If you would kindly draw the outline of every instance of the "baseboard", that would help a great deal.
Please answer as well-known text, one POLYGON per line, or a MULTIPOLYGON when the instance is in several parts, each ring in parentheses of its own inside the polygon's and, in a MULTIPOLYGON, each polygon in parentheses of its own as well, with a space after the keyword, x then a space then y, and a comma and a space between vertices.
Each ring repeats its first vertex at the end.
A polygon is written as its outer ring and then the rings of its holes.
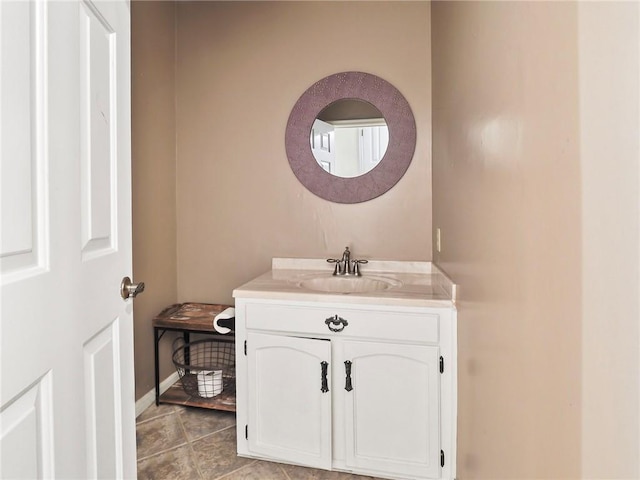
MULTIPOLYGON (((150 406, 155 403, 155 388, 153 388, 137 401, 135 405, 135 412, 136 418, 144 411, 150 406)), ((179 380, 179 376, 178 371, 174 372, 159 384, 160 390, 160 394, 164 393, 167 389, 171 387, 175 382, 179 380)))

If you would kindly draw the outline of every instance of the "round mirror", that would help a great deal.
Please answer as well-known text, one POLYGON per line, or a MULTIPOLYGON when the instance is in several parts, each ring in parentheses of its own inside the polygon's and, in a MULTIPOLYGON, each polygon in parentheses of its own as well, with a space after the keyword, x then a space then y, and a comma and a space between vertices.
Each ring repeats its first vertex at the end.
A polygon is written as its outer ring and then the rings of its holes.
MULTIPOLYGON (((394 86, 377 76, 361 72, 342 72, 324 78, 314 84, 299 98, 290 114, 285 133, 285 146, 290 166, 298 179, 309 191, 322 198, 339 203, 357 203, 367 201, 384 194, 400 180, 410 165, 415 150, 416 134, 415 120, 407 101, 394 86), (358 110, 364 107, 368 112, 362 117, 370 121, 383 119, 386 126, 386 139, 375 141, 379 153, 371 156, 369 167, 359 170, 346 167, 338 173, 338 167, 314 152, 318 148, 328 148, 331 137, 318 131, 316 136, 316 119, 328 123, 339 121, 332 119, 336 110, 358 110)), ((360 163, 360 153, 356 154, 351 163, 360 163)), ((350 122, 361 118, 351 117, 340 119, 350 122)))
POLYGON ((389 141, 389 131, 382 113, 373 104, 357 99, 343 99, 332 103, 319 113, 313 124, 310 135, 310 148, 315 159, 325 171, 337 177, 348 178, 357 177, 366 173, 376 167, 385 155, 389 141))

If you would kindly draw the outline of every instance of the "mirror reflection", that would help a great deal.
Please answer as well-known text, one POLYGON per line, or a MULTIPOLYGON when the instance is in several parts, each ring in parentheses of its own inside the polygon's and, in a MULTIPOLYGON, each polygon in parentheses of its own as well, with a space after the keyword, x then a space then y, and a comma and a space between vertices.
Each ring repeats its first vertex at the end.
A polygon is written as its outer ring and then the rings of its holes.
POLYGON ((314 157, 322 168, 333 175, 344 178, 357 177, 366 173, 375 168, 385 155, 389 141, 389 131, 385 120, 381 112, 371 103, 357 99, 341 99, 332 103, 322 110, 315 120, 310 133, 310 145, 314 157))

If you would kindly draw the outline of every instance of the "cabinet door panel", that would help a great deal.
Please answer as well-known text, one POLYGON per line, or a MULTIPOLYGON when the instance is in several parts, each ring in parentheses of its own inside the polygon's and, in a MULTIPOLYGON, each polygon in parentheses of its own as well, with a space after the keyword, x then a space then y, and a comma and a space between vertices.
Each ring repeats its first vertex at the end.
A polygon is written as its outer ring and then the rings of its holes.
POLYGON ((328 469, 331 465, 331 392, 322 392, 322 362, 327 362, 327 385, 331 385, 330 380, 331 345, 329 341, 272 335, 249 333, 247 337, 247 349, 249 396, 249 413, 248 438, 250 451, 256 454, 299 464, 328 469))
POLYGON ((353 391, 341 391, 345 401, 346 442, 346 462, 349 467, 406 475, 437 478, 440 474, 439 375, 439 352, 438 347, 357 342, 344 342, 344 359, 352 361, 351 372, 353 391))

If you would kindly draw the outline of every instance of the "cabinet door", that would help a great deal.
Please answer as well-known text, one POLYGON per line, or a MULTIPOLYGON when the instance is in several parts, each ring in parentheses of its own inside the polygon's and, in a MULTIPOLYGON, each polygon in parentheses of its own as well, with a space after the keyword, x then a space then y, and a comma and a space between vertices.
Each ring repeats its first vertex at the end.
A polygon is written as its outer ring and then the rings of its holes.
MULTIPOLYGON (((439 400, 440 394, 439 347, 344 341, 342 357, 351 363, 351 391, 345 390, 346 378, 341 393, 345 401, 346 445, 346 463, 348 467, 423 478, 438 478, 440 474, 440 443, 439 400)), ((342 364, 341 371, 346 375, 346 368, 342 364)), ((334 365, 334 376, 339 371, 334 365)))
POLYGON ((247 427, 249 450, 258 455, 304 465, 327 469, 331 468, 331 393, 327 389, 331 385, 330 372, 331 343, 326 340, 321 340, 251 333, 247 335, 248 395, 249 422, 247 427))

